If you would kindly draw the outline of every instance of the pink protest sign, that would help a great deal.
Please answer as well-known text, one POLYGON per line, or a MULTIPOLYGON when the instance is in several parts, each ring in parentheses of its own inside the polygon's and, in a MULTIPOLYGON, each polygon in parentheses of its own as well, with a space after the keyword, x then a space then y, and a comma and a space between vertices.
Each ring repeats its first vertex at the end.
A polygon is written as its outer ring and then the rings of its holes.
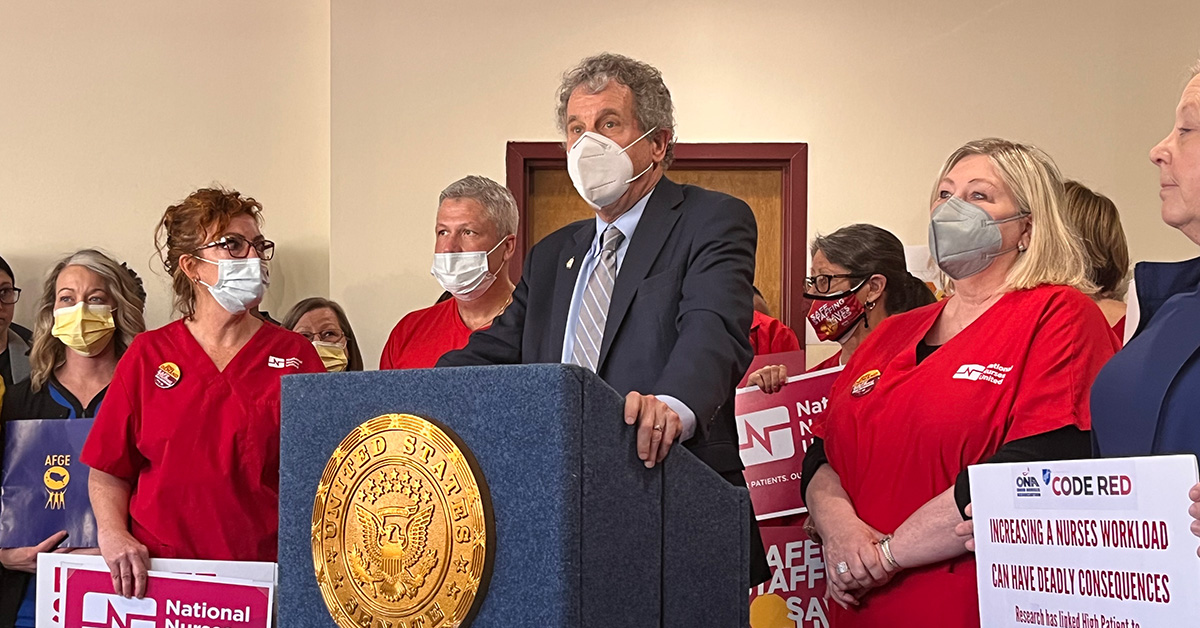
POLYGON ((750 628, 827 628, 829 624, 827 617, 829 601, 825 599, 827 576, 824 564, 822 548, 809 538, 801 525, 793 526, 765 526, 760 529, 772 575, 769 581, 750 591, 750 628))
POLYGON ((767 394, 754 387, 739 389, 735 399, 735 411, 740 455, 745 468, 744 476, 748 485, 756 518, 760 520, 804 512, 800 489, 803 457, 814 437, 811 430, 812 420, 825 411, 830 391, 842 368, 830 369, 788 378, 786 385, 777 393, 767 394))
POLYGON ((147 595, 143 599, 125 598, 114 594, 110 572, 85 569, 67 568, 64 593, 65 603, 63 627, 68 628, 190 628, 204 626, 215 628, 269 628, 271 624, 271 591, 268 585, 257 583, 235 582, 151 572, 147 587, 147 595))

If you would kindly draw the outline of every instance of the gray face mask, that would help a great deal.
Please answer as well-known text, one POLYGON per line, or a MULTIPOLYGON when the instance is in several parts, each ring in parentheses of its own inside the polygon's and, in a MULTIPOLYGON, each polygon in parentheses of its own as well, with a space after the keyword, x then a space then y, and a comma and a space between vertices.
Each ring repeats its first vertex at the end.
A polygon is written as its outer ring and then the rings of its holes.
POLYGON ((995 220, 983 209, 957 197, 951 197, 936 208, 932 214, 928 232, 928 243, 931 254, 943 272, 955 280, 970 277, 987 269, 997 257, 1012 251, 1018 247, 1002 250, 1002 235, 998 225, 1029 217, 1025 212, 1005 219, 995 220))

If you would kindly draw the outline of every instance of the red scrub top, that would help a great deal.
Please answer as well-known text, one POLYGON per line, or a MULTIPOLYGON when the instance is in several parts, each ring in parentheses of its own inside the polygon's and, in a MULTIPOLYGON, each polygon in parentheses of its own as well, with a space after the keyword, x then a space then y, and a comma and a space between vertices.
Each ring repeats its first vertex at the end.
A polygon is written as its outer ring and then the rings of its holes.
POLYGON ((800 347, 796 334, 781 321, 755 310, 753 316, 750 333, 750 342, 755 355, 797 351, 800 347))
POLYGON ((440 357, 446 353, 465 347, 472 332, 463 321, 459 313, 457 299, 450 298, 433 306, 411 312, 403 317, 392 331, 384 347, 380 361, 380 370, 433 368, 440 357))
POLYGON ((120 360, 104 402, 87 439, 80 459, 87 465, 133 483, 129 509, 132 535, 147 547, 152 557, 199 559, 275 561, 277 556, 280 435, 280 377, 298 373, 326 372, 312 345, 299 334, 264 323, 221 373, 184 324, 180 320, 137 336, 120 360))
MULTIPOLYGON (((824 439, 827 456, 863 521, 885 534, 894 532, 916 510, 954 485, 957 475, 969 465, 986 461, 1005 443, 1072 425, 1084 430, 1090 430, 1089 389, 1097 373, 1119 347, 1101 311, 1082 292, 1063 286, 1043 286, 1009 293, 917 366, 916 349, 949 300, 887 318, 857 349, 834 386, 827 411, 814 420, 813 432, 824 439)), ((967 554, 956 559, 900 573, 889 585, 869 593, 858 609, 847 611, 830 604, 831 627, 978 627, 979 623, 974 556, 967 554)))

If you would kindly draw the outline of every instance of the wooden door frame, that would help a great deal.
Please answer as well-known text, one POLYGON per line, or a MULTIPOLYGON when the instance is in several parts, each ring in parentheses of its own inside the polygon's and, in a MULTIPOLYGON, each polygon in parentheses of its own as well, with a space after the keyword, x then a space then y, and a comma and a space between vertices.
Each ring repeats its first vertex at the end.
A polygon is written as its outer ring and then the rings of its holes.
MULTIPOLYGON (((693 170, 779 169, 782 175, 781 276, 781 320, 794 329, 804 329, 807 303, 803 296, 806 271, 807 227, 807 143, 680 143, 675 146, 674 168, 693 170)), ((530 240, 530 221, 525 219, 534 171, 544 169, 565 169, 566 157, 562 144, 558 142, 508 142, 506 153, 507 186, 515 197, 520 217, 515 253, 510 268, 514 281, 518 281, 526 253, 533 244, 530 240)))

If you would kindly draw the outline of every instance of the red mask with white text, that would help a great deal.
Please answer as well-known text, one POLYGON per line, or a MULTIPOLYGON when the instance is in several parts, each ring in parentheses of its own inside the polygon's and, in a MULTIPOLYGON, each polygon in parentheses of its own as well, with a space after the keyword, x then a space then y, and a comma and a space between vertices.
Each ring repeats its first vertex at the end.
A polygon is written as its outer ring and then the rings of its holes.
POLYGON ((822 299, 820 295, 805 295, 813 300, 807 317, 814 330, 817 337, 822 341, 833 341, 840 342, 866 315, 866 310, 853 291, 839 298, 831 299, 822 299))

